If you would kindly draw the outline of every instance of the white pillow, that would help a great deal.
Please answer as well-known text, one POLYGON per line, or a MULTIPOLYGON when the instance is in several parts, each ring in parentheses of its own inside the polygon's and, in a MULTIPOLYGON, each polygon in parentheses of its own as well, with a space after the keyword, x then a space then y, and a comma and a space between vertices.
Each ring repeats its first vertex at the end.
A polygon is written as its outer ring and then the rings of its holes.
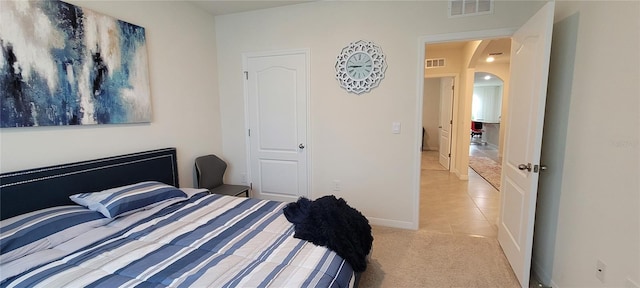
POLYGON ((77 194, 70 196, 71 200, 91 210, 101 212, 105 217, 112 218, 129 214, 141 210, 152 208, 170 199, 181 198, 187 199, 187 194, 173 186, 154 181, 148 181, 110 189, 99 192, 77 194))

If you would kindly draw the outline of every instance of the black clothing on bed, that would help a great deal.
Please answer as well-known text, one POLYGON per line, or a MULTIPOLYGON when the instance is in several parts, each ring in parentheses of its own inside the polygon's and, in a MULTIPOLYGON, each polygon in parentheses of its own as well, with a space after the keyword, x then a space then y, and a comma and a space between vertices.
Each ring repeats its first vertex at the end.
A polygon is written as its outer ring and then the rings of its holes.
POLYGON ((306 240, 320 246, 324 246, 332 250, 349 262, 356 273, 366 270, 366 257, 371 250, 373 239, 368 221, 359 211, 349 206, 343 198, 337 199, 334 195, 322 197, 314 201, 302 197, 296 202, 289 203, 283 210, 284 214, 288 221, 294 224, 295 238, 306 240))

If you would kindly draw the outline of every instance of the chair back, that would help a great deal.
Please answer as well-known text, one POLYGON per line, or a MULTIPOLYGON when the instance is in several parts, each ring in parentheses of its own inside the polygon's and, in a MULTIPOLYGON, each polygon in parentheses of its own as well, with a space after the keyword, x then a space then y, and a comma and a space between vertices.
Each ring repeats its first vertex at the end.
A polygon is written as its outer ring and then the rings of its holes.
POLYGON ((196 174, 197 176, 198 188, 212 189, 223 185, 223 179, 227 166, 226 162, 218 157, 214 155, 204 155, 196 158, 195 163, 196 174))

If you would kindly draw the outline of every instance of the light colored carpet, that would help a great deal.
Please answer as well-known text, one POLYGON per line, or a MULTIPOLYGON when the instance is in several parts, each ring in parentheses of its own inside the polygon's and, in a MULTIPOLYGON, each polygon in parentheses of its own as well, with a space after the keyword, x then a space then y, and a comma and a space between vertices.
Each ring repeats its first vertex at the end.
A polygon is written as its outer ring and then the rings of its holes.
POLYGON ((469 156, 469 165, 472 169, 493 186, 498 190, 500 190, 501 172, 501 164, 489 158, 480 156, 469 156))
POLYGON ((374 226, 373 231, 374 240, 372 256, 366 271, 362 275, 360 287, 463 287, 467 288, 480 287, 519 287, 518 282, 509 265, 496 239, 447 234, 420 230, 416 231, 374 226))

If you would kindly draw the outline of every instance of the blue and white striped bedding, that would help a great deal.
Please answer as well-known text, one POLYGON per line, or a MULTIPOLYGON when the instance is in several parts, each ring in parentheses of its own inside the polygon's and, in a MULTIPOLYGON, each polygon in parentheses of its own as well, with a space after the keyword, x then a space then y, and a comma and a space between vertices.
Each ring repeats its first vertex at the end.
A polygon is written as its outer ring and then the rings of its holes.
POLYGON ((70 239, 79 233, 83 233, 91 229, 108 223, 109 219, 104 218, 102 214, 76 206, 68 205, 66 206, 60 206, 44 209, 15 217, 2 221, 0 227, 1 232, 0 237, 0 264, 5 263, 40 250, 51 248, 70 239))
POLYGON ((0 265, 1 287, 226 287, 348 287, 353 285, 354 278, 351 266, 339 256, 326 248, 293 237, 294 232, 293 225, 287 221, 282 212, 287 203, 264 200, 217 195, 207 195, 202 193, 167 207, 158 207, 118 218, 56 246, 0 265))

